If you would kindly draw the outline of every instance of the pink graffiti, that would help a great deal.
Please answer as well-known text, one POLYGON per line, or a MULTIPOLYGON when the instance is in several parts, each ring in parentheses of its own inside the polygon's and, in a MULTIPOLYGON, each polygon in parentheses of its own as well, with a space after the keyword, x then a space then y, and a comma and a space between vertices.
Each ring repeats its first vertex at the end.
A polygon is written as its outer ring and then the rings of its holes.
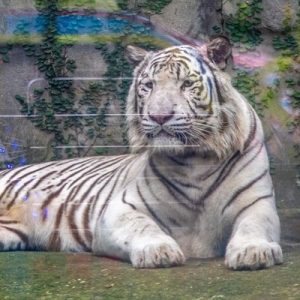
POLYGON ((233 49, 233 61, 236 66, 248 67, 251 68, 259 68, 264 66, 272 60, 272 57, 266 54, 258 52, 251 52, 239 53, 237 49, 233 49))

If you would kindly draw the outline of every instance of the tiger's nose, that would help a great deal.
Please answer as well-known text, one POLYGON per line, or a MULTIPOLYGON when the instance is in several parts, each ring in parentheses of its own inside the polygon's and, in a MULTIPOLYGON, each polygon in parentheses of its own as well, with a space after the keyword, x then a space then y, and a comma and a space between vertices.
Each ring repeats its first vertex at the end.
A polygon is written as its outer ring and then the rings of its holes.
POLYGON ((150 119, 159 124, 160 125, 162 125, 168 121, 173 117, 174 113, 174 111, 169 112, 171 113, 161 114, 149 114, 150 119))

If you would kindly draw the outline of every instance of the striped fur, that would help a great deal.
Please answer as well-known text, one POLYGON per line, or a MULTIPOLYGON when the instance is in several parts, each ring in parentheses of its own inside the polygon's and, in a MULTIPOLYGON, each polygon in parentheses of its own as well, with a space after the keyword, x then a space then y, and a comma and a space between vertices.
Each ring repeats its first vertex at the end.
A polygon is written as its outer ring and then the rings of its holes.
POLYGON ((21 167, 1 174, 0 183, 0 245, 3 250, 33 249, 67 251, 88 251, 129 261, 136 267, 155 267, 180 265, 189 257, 211 257, 224 255, 227 266, 234 269, 256 269, 283 262, 279 241, 279 222, 274 203, 274 196, 261 125, 257 115, 242 96, 231 86, 230 79, 213 64, 199 54, 197 49, 187 46, 179 46, 152 53, 131 47, 131 54, 135 61, 141 61, 135 70, 133 82, 128 95, 127 118, 132 154, 112 157, 92 157, 53 162, 21 167))

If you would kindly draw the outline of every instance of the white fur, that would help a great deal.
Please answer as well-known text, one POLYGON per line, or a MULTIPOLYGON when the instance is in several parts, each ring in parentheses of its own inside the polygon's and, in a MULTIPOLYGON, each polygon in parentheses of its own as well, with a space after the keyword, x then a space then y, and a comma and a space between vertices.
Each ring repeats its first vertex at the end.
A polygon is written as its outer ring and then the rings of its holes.
MULTIPOLYGON (((213 122, 217 129, 219 120, 218 114, 222 109, 229 114, 230 126, 223 131, 214 130, 214 134, 191 151, 183 146, 178 148, 171 145, 165 149, 160 149, 162 141, 156 140, 155 149, 148 150, 149 142, 142 132, 141 121, 135 109, 136 85, 135 80, 130 89, 128 98, 127 115, 130 141, 133 150, 144 153, 120 157, 118 162, 110 164, 114 157, 100 158, 87 158, 55 163, 48 163, 15 170, 2 176, 0 183, 2 196, 0 207, 1 212, 0 221, 4 218, 19 221, 16 227, 28 235, 30 246, 49 249, 54 245, 59 245, 60 250, 85 251, 84 244, 96 254, 120 258, 131 262, 134 267, 141 268, 165 267, 183 264, 186 258, 193 257, 204 258, 225 255, 225 264, 231 269, 256 269, 271 266, 282 262, 282 254, 279 244, 280 230, 279 221, 276 211, 271 180, 268 170, 268 159, 263 143, 263 134, 260 121, 247 102, 232 86, 229 78, 213 64, 206 60, 206 66, 214 76, 225 103, 219 107, 215 99, 214 105, 217 115, 213 122), (24 187, 21 193, 18 188, 13 186, 11 176, 24 187), (37 181, 51 171, 55 171, 54 175, 49 176, 36 187, 37 181), (47 218, 43 217, 43 206, 50 198, 51 202, 47 207, 47 218), (255 134, 247 143, 255 122, 257 126, 255 134), (83 219, 88 215, 88 228, 84 228, 83 219), (54 232, 59 232, 59 241, 54 243, 54 232), (93 171, 95 167, 105 165, 101 172, 93 171), (7 204, 14 200, 14 205, 7 210, 7 204), (82 166, 79 172, 73 171, 79 167, 75 163, 82 166), (173 159, 178 159, 182 164, 174 163, 173 159), (60 222, 58 213, 60 208, 62 213, 60 222), (230 163, 235 160, 234 155, 238 158, 235 164, 230 163), (256 177, 261 175, 260 180, 253 181, 256 177), (72 232, 72 227, 76 226, 76 233, 72 232), (101 178, 104 173, 111 177, 101 178), (28 199, 21 199, 28 193, 28 199), (82 177, 84 172, 91 173, 82 177), (87 233, 91 232, 91 241, 87 233), (4 189, 11 185, 11 190, 4 189), (60 193, 54 194, 61 188, 60 193)), ((135 77, 155 55, 151 53, 146 55, 144 60, 135 70, 135 77)), ((5 250, 16 241, 10 241, 10 237, 0 231, 0 239, 5 245, 5 250)), ((179 94, 170 93, 175 97, 172 101, 180 101, 179 94)))

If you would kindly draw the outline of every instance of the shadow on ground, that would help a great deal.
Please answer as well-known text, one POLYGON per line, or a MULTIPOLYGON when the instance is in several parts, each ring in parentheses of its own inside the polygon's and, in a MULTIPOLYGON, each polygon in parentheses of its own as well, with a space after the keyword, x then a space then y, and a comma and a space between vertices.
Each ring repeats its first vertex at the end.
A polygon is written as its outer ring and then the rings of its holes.
POLYGON ((285 261, 283 265, 272 268, 268 270, 235 272, 228 270, 224 267, 222 259, 189 261, 185 266, 167 269, 145 270, 134 269, 128 264, 104 258, 95 257, 89 254, 76 254, 32 252, 16 252, 0 253, 0 299, 129 299, 185 299, 240 299, 261 299, 265 300, 272 299, 300 299, 300 249, 285 251, 285 261))

